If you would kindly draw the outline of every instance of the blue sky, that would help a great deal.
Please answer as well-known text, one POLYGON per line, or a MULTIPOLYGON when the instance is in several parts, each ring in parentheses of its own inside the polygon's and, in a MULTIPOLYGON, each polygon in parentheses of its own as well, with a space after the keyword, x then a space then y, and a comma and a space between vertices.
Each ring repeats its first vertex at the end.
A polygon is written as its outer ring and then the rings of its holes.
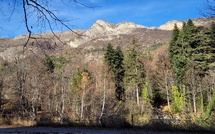
MULTIPOLYGON (((95 21, 99 19, 104 20, 111 23, 117 24, 123 21, 132 22, 146 26, 159 26, 169 21, 174 20, 186 20, 190 18, 198 18, 202 17, 199 11, 203 6, 204 0, 78 0, 86 5, 95 8, 87 8, 74 2, 68 3, 69 0, 51 0, 48 8, 55 10, 59 18, 63 19, 70 20, 69 23, 72 29, 86 29, 90 28, 95 21)), ((11 14, 13 4, 9 2, 14 0, 4 0, 0 2, 0 38, 5 37, 14 37, 22 34, 26 34, 27 31, 23 22, 23 10, 21 4, 21 0, 16 0, 18 1, 15 6, 15 10, 12 15, 10 20, 8 19, 11 14)), ((34 14, 29 18, 29 22, 32 27, 32 32, 37 33, 47 31, 51 31, 46 26, 42 27, 37 25, 35 14, 34 14)), ((53 25, 53 31, 66 31, 67 29, 59 25, 53 25)), ((43 2, 46 0, 38 0, 43 2)), ((31 11, 31 9, 28 10, 31 11)))

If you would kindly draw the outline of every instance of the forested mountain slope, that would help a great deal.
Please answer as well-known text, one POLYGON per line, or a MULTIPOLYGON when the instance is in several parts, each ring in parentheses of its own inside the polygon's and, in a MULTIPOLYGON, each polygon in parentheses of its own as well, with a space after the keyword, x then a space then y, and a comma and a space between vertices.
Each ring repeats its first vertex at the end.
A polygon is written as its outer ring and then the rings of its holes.
MULTIPOLYGON (((148 27, 126 22, 118 24, 112 24, 99 19, 89 30, 77 30, 68 32, 35 34, 35 39, 31 39, 26 45, 27 35, 23 35, 12 39, 5 38, 0 40, 0 106, 2 124, 23 125, 90 125, 110 127, 125 127, 132 126, 145 127, 155 129, 165 129, 208 130, 213 131, 215 123, 214 115, 215 91, 214 87, 215 79, 215 26, 213 17, 208 19, 196 19, 184 21, 182 25, 177 26, 174 20, 173 30, 161 30, 165 28, 164 24, 162 28, 148 27), (157 127, 162 124, 162 128, 157 127)), ((166 23, 166 27, 170 28, 170 23, 166 23)))

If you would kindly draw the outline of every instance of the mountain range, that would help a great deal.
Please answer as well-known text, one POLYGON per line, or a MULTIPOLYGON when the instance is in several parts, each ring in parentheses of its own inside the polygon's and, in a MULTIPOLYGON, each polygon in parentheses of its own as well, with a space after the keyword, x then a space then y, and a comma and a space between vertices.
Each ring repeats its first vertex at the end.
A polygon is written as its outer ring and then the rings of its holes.
MULTIPOLYGON (((128 47, 131 42, 134 38, 141 46, 146 47, 151 47, 158 44, 167 44, 171 38, 172 30, 175 24, 181 29, 184 21, 180 21, 176 20, 170 21, 164 24, 159 27, 149 27, 137 24, 130 22, 122 22, 118 24, 113 24, 102 20, 98 20, 87 30, 78 30, 62 32, 56 32, 54 33, 50 32, 39 34, 32 34, 37 39, 32 39, 28 42, 27 47, 23 47, 27 41, 28 35, 21 35, 17 37, 13 38, 0 38, 0 58, 7 60, 12 61, 26 49, 31 51, 25 52, 25 55, 22 54, 22 57, 33 52, 35 53, 42 52, 51 54, 55 54, 59 53, 64 50, 70 48, 84 50, 88 50, 101 49, 107 46, 110 42, 112 45, 121 46, 122 50, 128 47)), ((215 18, 199 18, 197 19, 192 19, 196 26, 202 26, 206 27, 210 26, 212 22, 215 22, 215 18)))

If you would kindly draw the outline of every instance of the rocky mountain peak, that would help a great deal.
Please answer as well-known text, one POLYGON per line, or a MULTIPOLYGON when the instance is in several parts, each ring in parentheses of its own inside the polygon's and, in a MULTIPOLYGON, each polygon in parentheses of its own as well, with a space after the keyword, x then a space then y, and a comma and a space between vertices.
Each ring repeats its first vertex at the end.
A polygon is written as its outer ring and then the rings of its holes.
POLYGON ((99 26, 105 28, 103 29, 114 28, 118 28, 116 29, 125 28, 147 28, 147 27, 133 23, 134 22, 122 22, 118 24, 114 24, 107 22, 103 20, 97 20, 93 25, 91 28, 99 26))
POLYGON ((92 27, 97 25, 105 27, 113 27, 115 25, 113 24, 112 24, 103 20, 97 20, 93 25, 92 27))
POLYGON ((172 21, 168 21, 168 22, 160 26, 159 29, 164 30, 173 30, 175 24, 176 24, 178 28, 182 28, 183 24, 183 21, 173 20, 172 21))
POLYGON ((130 22, 123 22, 118 24, 114 24, 101 20, 97 20, 90 29, 85 32, 85 35, 89 37, 94 37, 108 35, 112 35, 127 34, 133 31, 134 29, 139 28, 147 28, 144 26, 140 25, 130 22))
POLYGON ((97 20, 91 27, 91 28, 86 31, 85 34, 85 35, 89 37, 93 37, 97 36, 101 34, 104 34, 108 32, 112 32, 115 28, 115 25, 102 20, 97 20))
POLYGON ((136 28, 147 28, 147 27, 137 24, 136 24, 132 22, 122 22, 116 25, 118 29, 129 28, 131 29, 136 28))
POLYGON ((73 47, 77 47, 82 44, 90 41, 93 40, 107 41, 112 40, 117 38, 121 35, 127 35, 133 32, 135 29, 140 28, 147 28, 147 27, 130 22, 122 22, 118 24, 114 24, 107 22, 103 20, 97 20, 91 27, 82 34, 83 36, 77 39, 74 39, 70 41, 69 45, 73 47))

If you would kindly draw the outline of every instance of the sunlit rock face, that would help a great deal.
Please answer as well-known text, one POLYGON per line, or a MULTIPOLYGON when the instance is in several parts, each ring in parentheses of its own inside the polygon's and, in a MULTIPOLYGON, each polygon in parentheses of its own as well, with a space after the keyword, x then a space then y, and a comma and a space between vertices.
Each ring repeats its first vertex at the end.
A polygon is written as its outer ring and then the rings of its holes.
POLYGON ((108 36, 103 40, 111 40, 117 36, 117 35, 124 34, 128 34, 130 33, 137 28, 145 28, 144 26, 135 24, 130 22, 124 22, 117 24, 112 24, 102 20, 98 20, 94 25, 93 23, 93 26, 88 30, 84 33, 85 36, 91 38, 91 39, 93 38, 97 38, 99 37, 104 38, 104 36, 108 36))
POLYGON ((215 17, 213 18, 203 18, 193 19, 194 24, 197 26, 201 26, 208 27, 213 23, 215 22, 215 17))
MULTIPOLYGON (((172 20, 174 21, 170 21, 160 26, 159 29, 164 30, 173 30, 175 23, 179 29, 181 29, 183 25, 183 22, 188 22, 186 21, 188 20, 184 21, 172 20)), ((214 22, 215 22, 215 18, 199 18, 197 19, 192 19, 193 23, 197 26, 201 26, 208 27, 214 22)))
POLYGON ((159 29, 164 30, 173 30, 175 24, 176 24, 178 28, 182 28, 183 24, 183 21, 172 20, 174 21, 170 21, 160 26, 159 29))
POLYGON ((129 22, 124 22, 117 24, 112 24, 102 20, 99 20, 94 24, 93 25, 90 29, 86 31, 84 35, 88 36, 89 37, 93 37, 109 35, 115 35, 124 34, 128 34, 134 30, 134 29, 139 28, 146 28, 146 27, 129 22))
POLYGON ((129 34, 133 31, 138 28, 148 28, 146 27, 141 25, 135 24, 131 22, 124 22, 117 24, 108 23, 108 22, 101 20, 97 20, 92 26, 92 27, 85 31, 82 35, 82 36, 76 39, 71 40, 69 44, 72 47, 77 47, 82 44, 95 39, 102 41, 107 41, 115 39, 115 38, 119 38, 119 35, 124 34, 129 34))

